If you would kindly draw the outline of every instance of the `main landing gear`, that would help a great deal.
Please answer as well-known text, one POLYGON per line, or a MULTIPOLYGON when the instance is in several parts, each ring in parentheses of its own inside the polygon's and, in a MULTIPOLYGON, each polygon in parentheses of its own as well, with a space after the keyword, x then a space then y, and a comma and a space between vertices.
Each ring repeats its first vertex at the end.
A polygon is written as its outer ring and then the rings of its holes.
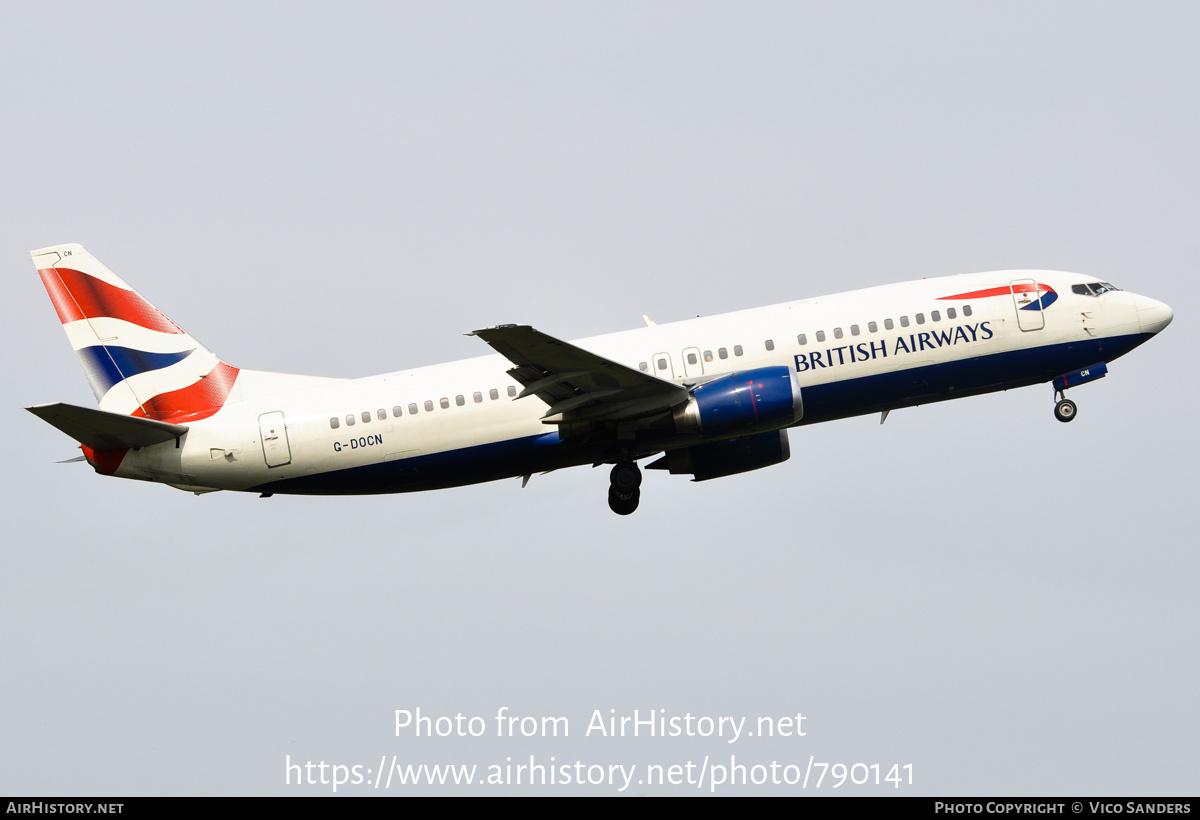
POLYGON ((629 515, 637 509, 640 498, 640 486, 642 479, 641 473, 635 462, 629 461, 617 462, 610 473, 610 485, 608 499, 609 507, 616 513, 620 515, 629 515))
POLYGON ((1058 400, 1055 405, 1054 412, 1055 417, 1058 421, 1066 423, 1072 421, 1075 417, 1077 413, 1077 406, 1072 400, 1065 398, 1063 391, 1056 391, 1056 396, 1058 400))

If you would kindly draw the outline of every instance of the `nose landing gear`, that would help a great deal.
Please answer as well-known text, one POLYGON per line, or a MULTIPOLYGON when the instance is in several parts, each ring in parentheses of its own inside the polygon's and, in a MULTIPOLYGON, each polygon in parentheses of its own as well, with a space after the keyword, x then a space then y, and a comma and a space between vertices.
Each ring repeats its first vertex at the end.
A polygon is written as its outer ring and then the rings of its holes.
POLYGON ((610 509, 620 515, 629 515, 637 509, 640 499, 640 486, 642 479, 641 473, 635 462, 625 461, 616 464, 610 473, 610 486, 608 498, 610 509))
POLYGON ((1064 423, 1072 421, 1077 413, 1077 407, 1075 403, 1065 397, 1065 389, 1104 377, 1107 373, 1107 366, 1105 362, 1098 362, 1085 368, 1055 377, 1052 383, 1055 391, 1056 404, 1054 412, 1057 420, 1064 423))

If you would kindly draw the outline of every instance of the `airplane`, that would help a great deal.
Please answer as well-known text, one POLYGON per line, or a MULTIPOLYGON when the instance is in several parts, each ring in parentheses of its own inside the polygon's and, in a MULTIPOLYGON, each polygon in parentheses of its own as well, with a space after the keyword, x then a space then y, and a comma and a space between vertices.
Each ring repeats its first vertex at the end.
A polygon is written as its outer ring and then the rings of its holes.
POLYGON ((638 508, 643 475, 637 461, 657 456, 646 468, 706 481, 784 462, 789 458, 789 428, 878 412, 881 424, 894 409, 1043 383, 1053 385, 1056 419, 1070 423, 1078 411, 1066 390, 1105 377, 1110 363, 1162 331, 1174 318, 1168 305, 1080 274, 1037 270, 1000 271, 924 279, 671 323, 567 342, 525 325, 503 324, 470 332, 496 352, 477 358, 350 380, 239 369, 217 357, 76 243, 31 251, 35 267, 99 403, 99 409, 54 402, 26 408, 78 442, 87 460, 99 474, 161 483, 198 494, 217 490, 306 495, 378 494, 437 489, 532 475, 580 465, 610 465, 608 499, 612 511, 626 516, 638 508))

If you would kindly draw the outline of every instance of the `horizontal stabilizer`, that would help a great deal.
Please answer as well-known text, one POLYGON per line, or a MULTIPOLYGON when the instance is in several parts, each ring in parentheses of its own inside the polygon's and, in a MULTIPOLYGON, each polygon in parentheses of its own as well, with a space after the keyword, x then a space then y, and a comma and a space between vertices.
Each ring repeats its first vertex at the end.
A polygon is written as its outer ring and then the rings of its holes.
POLYGON ((61 403, 52 403, 26 408, 32 413, 87 447, 95 451, 136 449, 178 438, 188 431, 187 425, 172 424, 141 417, 127 416, 96 409, 87 408, 61 403))

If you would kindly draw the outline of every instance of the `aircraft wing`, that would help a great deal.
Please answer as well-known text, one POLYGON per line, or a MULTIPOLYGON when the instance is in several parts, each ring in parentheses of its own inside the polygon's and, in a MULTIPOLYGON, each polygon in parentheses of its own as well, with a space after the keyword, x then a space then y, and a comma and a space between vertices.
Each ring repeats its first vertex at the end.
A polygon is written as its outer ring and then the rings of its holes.
POLYGON ((529 326, 509 324, 473 331, 470 335, 479 337, 514 364, 508 373, 525 387, 517 398, 535 395, 549 406, 542 419, 562 415, 564 421, 587 420, 621 421, 660 414, 687 400, 688 390, 681 386, 618 363, 543 333, 529 326))
POLYGON ((96 409, 87 408, 61 403, 52 403, 26 408, 32 413, 87 447, 97 451, 135 449, 179 438, 190 429, 185 425, 173 424, 141 417, 128 416, 96 409))

